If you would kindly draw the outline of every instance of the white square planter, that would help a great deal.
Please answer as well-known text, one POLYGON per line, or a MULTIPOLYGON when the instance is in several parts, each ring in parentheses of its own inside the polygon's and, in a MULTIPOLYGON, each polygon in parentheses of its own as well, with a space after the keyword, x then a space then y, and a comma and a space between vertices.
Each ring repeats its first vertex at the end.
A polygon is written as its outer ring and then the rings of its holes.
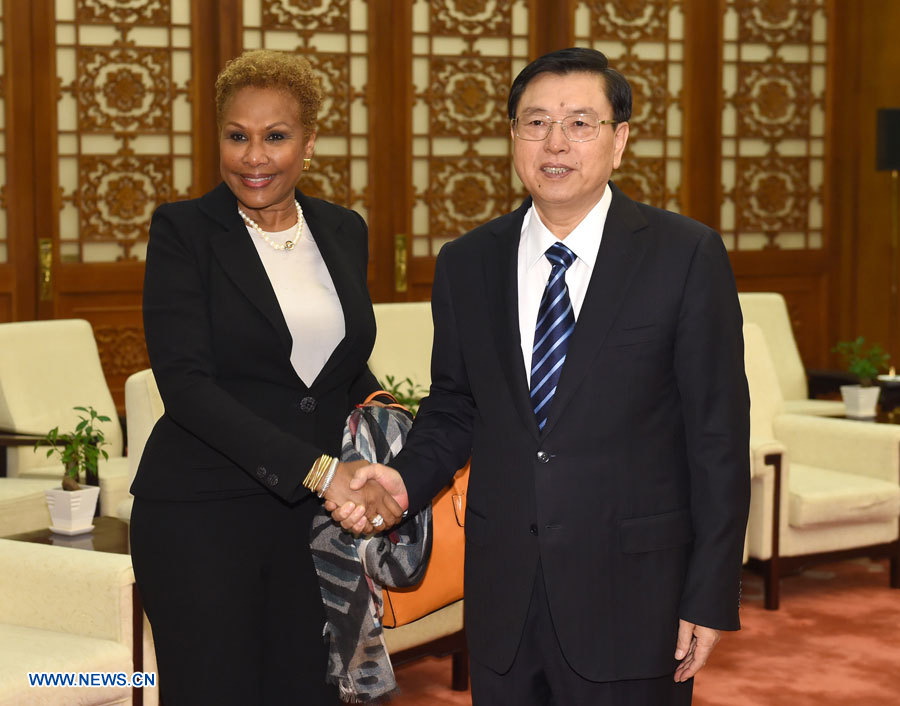
POLYGON ((857 418, 872 418, 876 417, 876 408, 881 389, 877 386, 864 387, 859 385, 844 385, 840 388, 845 405, 847 416, 857 418))
POLYGON ((45 492, 52 523, 49 529, 54 532, 66 535, 75 535, 93 531, 93 518, 99 495, 99 486, 87 486, 75 491, 66 491, 61 488, 49 489, 45 492))

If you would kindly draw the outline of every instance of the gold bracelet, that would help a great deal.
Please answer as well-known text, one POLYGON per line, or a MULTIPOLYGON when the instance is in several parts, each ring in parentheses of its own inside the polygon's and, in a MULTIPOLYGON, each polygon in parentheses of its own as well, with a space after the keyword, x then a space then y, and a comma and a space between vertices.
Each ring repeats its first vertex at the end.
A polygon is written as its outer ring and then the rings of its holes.
POLYGON ((315 492, 324 477, 327 473, 330 466, 334 458, 326 454, 322 454, 315 461, 303 482, 303 486, 315 492))
POLYGON ((309 489, 315 492, 324 477, 328 464, 330 463, 331 457, 323 454, 316 462, 313 475, 308 486, 309 489))

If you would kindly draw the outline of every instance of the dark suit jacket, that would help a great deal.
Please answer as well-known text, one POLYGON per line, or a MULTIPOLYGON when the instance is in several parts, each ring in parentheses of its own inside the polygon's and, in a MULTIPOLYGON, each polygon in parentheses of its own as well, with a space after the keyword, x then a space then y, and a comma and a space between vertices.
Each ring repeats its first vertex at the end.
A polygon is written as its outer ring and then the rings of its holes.
POLYGON ((413 510, 424 504, 472 454, 466 516, 466 626, 472 657, 501 673, 511 665, 522 632, 538 561, 542 566, 554 626, 569 664, 583 676, 596 681, 654 677, 673 672, 678 618, 726 631, 737 628, 742 550, 749 497, 749 396, 743 365, 742 321, 733 276, 722 240, 714 231, 690 219, 631 201, 613 186, 613 197, 593 274, 580 312, 545 430, 539 434, 529 399, 518 328, 516 260, 522 220, 530 202, 446 245, 438 256, 432 300, 435 329, 430 396, 423 402, 406 446, 395 462, 407 485, 413 510))
POLYGON ((165 406, 165 415, 157 422, 146 445, 132 489, 134 496, 170 500, 208 498, 271 492, 289 502, 310 496, 301 483, 315 459, 323 452, 338 455, 345 418, 351 408, 380 386, 366 366, 375 338, 375 319, 366 285, 367 227, 358 213, 296 192, 307 222, 336 287, 344 314, 346 334, 310 388, 298 378, 290 362, 292 339, 261 260, 238 213, 236 199, 226 185, 222 184, 199 199, 166 204, 157 209, 151 224, 144 290, 144 322, 150 362, 165 406))

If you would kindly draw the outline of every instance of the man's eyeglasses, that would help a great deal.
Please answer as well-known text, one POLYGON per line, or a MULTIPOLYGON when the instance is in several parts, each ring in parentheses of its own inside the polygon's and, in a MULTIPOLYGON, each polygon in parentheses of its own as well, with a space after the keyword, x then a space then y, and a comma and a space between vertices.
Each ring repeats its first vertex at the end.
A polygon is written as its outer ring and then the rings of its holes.
POLYGON ((518 138, 529 141, 541 141, 547 138, 550 133, 554 123, 559 123, 566 138, 573 142, 584 142, 596 139, 599 135, 601 125, 617 125, 618 121, 610 119, 601 121, 595 114, 577 114, 569 115, 560 120, 552 120, 550 116, 531 114, 527 114, 516 118, 511 121, 514 133, 518 138))

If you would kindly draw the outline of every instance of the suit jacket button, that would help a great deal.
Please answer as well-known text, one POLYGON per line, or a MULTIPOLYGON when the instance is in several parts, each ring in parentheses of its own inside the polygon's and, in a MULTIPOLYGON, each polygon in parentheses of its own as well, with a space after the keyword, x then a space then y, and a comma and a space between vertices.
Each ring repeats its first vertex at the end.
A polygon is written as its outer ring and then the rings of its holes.
POLYGON ((263 466, 259 466, 256 470, 256 474, 258 478, 265 478, 267 474, 267 469, 263 466))
POLYGON ((266 479, 267 484, 272 487, 276 486, 279 481, 279 477, 274 473, 270 473, 266 479))
POLYGON ((550 459, 550 454, 542 450, 543 451, 538 451, 536 455, 537 459, 540 463, 548 463, 550 459))
POLYGON ((305 413, 310 413, 314 411, 316 407, 317 403, 315 399, 311 396, 306 396, 300 401, 299 406, 301 411, 305 413))
POLYGON ((529 528, 529 531, 532 535, 537 536, 538 534, 538 528, 536 524, 531 524, 529 528))

